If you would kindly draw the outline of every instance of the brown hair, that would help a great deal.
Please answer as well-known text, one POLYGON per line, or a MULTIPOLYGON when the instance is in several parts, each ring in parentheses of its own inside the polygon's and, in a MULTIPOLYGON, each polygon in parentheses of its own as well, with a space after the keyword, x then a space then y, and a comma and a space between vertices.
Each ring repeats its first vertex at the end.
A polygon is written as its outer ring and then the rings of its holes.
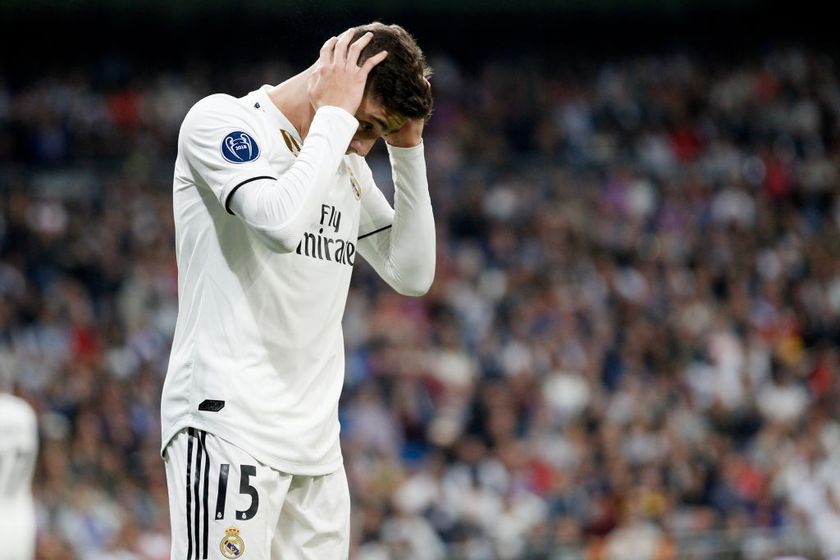
POLYGON ((388 25, 378 22, 368 24, 354 28, 353 42, 367 32, 372 32, 373 36, 368 45, 361 52, 358 63, 362 64, 368 58, 384 50, 388 51, 388 56, 371 70, 367 78, 366 94, 370 95, 391 112, 410 118, 427 118, 431 113, 433 105, 431 90, 427 80, 431 76, 432 72, 414 38, 403 27, 394 24, 388 25))

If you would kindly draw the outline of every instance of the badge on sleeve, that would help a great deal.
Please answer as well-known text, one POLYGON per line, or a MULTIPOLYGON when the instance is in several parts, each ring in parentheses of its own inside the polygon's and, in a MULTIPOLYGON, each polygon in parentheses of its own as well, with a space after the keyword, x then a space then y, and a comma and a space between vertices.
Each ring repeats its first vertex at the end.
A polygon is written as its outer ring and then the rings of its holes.
POLYGON ((221 146, 221 153, 226 161, 236 164, 249 162, 258 158, 260 154, 259 147, 253 138, 245 132, 239 131, 228 134, 223 140, 221 146))

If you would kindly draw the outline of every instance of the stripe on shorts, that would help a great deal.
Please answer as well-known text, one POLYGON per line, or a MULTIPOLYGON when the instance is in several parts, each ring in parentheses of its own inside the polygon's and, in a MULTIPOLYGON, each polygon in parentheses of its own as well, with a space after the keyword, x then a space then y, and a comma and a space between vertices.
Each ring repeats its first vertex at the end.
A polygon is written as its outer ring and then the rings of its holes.
POLYGON ((203 498, 202 502, 203 512, 203 535, 204 559, 208 559, 208 531, 209 489, 208 485, 210 476, 210 463, 206 445, 206 432, 202 431, 200 439, 201 443, 201 447, 204 452, 205 460, 205 465, 203 485, 203 498))
POLYGON ((209 553, 209 521, 208 516, 210 465, 209 456, 206 445, 206 432, 192 428, 188 428, 186 483, 186 498, 187 560, 207 560, 209 553), (195 446, 195 457, 193 457, 193 450, 195 446))
POLYGON ((199 490, 202 467, 202 455, 200 439, 195 436, 195 432, 193 432, 193 437, 196 437, 196 474, 194 480, 194 496, 195 500, 194 523, 193 527, 196 545, 194 550, 196 550, 195 557, 198 560, 201 556, 200 523, 200 510, 201 508, 199 490))
POLYGON ((193 439, 192 441, 193 429, 189 427, 188 432, 187 459, 186 478, 186 505, 187 525, 186 523, 188 541, 187 560, 192 559, 192 529, 190 516, 192 504, 192 498, 190 490, 191 480, 192 457, 193 439))

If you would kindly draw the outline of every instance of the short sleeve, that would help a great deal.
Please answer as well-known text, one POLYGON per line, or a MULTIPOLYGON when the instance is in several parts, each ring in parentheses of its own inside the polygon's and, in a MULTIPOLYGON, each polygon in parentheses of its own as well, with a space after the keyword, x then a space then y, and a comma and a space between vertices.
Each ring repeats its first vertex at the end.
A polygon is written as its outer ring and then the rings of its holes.
POLYGON ((179 150, 193 174, 197 184, 210 188, 223 206, 227 209, 230 198, 239 187, 257 179, 276 179, 276 174, 268 162, 268 140, 260 135, 260 126, 256 115, 252 115, 234 97, 218 94, 206 98, 197 103, 185 117, 179 136, 179 150))

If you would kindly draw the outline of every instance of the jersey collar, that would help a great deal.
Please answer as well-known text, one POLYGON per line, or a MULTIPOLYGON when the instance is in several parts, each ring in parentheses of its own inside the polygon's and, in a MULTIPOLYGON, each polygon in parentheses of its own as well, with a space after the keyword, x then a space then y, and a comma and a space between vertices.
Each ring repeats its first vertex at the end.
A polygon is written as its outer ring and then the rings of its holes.
POLYGON ((269 97, 268 92, 272 86, 268 84, 262 86, 248 95, 250 107, 263 115, 271 124, 272 128, 285 130, 289 133, 302 145, 303 143, 297 130, 294 126, 273 102, 269 97))

